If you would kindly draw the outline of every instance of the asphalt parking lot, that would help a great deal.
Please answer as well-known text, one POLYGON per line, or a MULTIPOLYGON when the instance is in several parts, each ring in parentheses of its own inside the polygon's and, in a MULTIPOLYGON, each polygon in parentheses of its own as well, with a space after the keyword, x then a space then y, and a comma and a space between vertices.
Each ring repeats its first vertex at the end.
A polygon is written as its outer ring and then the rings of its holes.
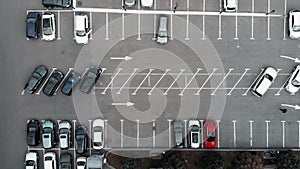
MULTIPOLYGON (((240 1, 237 14, 232 16, 221 13, 219 1, 214 2, 190 0, 178 0, 178 8, 175 14, 172 10, 176 1, 155 1, 155 6, 147 11, 167 11, 174 14, 165 13, 169 18, 169 36, 174 39, 165 45, 159 45, 153 40, 159 15, 143 14, 138 4, 132 9, 122 10, 119 1, 106 1, 102 3, 93 0, 83 1, 78 7, 114 8, 115 12, 85 11, 91 19, 93 33, 87 46, 76 45, 73 39, 73 10, 60 10, 54 11, 57 20, 57 33, 58 39, 52 42, 45 42, 41 40, 26 40, 25 35, 25 12, 36 10, 45 11, 39 0, 14 2, 8 1, 3 2, 1 13, 6 24, 2 25, 1 33, 2 79, 1 87, 3 92, 1 100, 2 113, 1 124, 1 148, 5 153, 1 154, 3 168, 23 168, 24 155, 27 150, 25 128, 27 119, 38 119, 67 120, 89 126, 93 119, 101 117, 107 120, 105 148, 173 148, 174 142, 171 122, 178 118, 185 122, 190 119, 204 119, 209 118, 218 120, 218 148, 300 148, 299 110, 289 109, 285 115, 278 110, 283 102, 292 105, 299 104, 298 94, 291 96, 282 87, 296 63, 278 56, 282 55, 299 56, 300 42, 287 37, 285 14, 293 8, 300 8, 300 4, 295 0, 277 1, 240 1), (72 97, 65 96, 58 90, 55 96, 47 97, 41 92, 31 95, 22 92, 24 85, 33 69, 40 64, 47 66, 49 70, 60 69, 66 74, 73 69, 82 75, 90 65, 99 65, 105 69, 91 94, 87 95, 79 92, 77 85, 72 97), (258 98, 251 94, 249 88, 261 69, 267 66, 273 66, 278 70, 279 76, 263 98, 258 98), (187 15, 186 10, 212 12, 205 15, 195 14, 187 15), (132 60, 127 61, 119 60, 128 55, 132 60), (265 13, 274 9, 276 11, 267 16, 265 13), (122 105, 127 102, 135 104, 130 106, 122 105)), ((55 147, 54 151, 60 154, 65 151, 55 147)), ((29 147, 42 153, 43 149, 29 147)), ((74 150, 72 147, 68 152, 72 154, 74 150)))

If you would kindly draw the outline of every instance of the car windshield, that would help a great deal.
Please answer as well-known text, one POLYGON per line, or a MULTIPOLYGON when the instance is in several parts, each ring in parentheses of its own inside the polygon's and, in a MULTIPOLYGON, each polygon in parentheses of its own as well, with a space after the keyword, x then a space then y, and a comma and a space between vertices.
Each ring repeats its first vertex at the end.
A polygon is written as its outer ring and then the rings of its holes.
POLYGON ((34 77, 30 78, 29 82, 29 86, 34 86, 38 81, 38 79, 34 77))
POLYGON ((166 37, 167 33, 164 31, 159 31, 158 36, 161 37, 166 37))
POLYGON ((76 33, 77 36, 85 36, 86 35, 86 31, 82 30, 77 30, 76 33))
POLYGON ((102 146, 102 143, 100 142, 94 142, 94 146, 102 146))
POLYGON ((298 32, 300 31, 300 25, 294 25, 293 27, 293 31, 298 32))
POLYGON ((193 125, 191 129, 191 131, 196 132, 200 131, 199 130, 199 127, 195 125, 193 125))
POLYGON ((29 130, 29 132, 35 132, 36 130, 36 128, 35 127, 31 127, 27 130, 29 130))
POLYGON ((35 23, 36 21, 36 19, 34 18, 29 18, 28 17, 27 22, 35 23))
POLYGON ((47 19, 43 19, 43 31, 45 35, 51 35, 52 34, 51 21, 49 18, 45 18, 47 19))
POLYGON ((215 132, 209 131, 207 133, 207 141, 214 141, 215 139, 215 132))
POLYGON ((127 3, 133 3, 135 1, 133 0, 126 0, 127 3))
POLYGON ((77 161, 77 166, 85 166, 85 162, 81 161, 79 161, 78 163, 77 161))
POLYGON ((66 139, 68 137, 65 135, 61 135, 60 138, 62 139, 66 139))
POLYGON ((101 126, 97 126, 95 127, 94 128, 94 132, 102 132, 102 128, 103 129, 101 126))
POLYGON ((46 158, 45 156, 45 161, 51 161, 52 159, 52 157, 48 156, 46 158))
POLYGON ((32 160, 28 160, 30 161, 26 161, 26 166, 34 166, 34 161, 32 160))
POLYGON ((194 143, 198 143, 198 133, 192 133, 192 142, 194 143))
POLYGON ((97 77, 95 73, 91 72, 89 72, 87 76, 91 78, 95 78, 94 79, 97 77))
POLYGON ((49 138, 49 135, 44 135, 44 138, 49 138))
POLYGON ((269 79, 272 83, 273 80, 272 76, 268 75, 270 74, 265 74, 264 77, 265 78, 269 79))
POLYGON ((292 83, 295 87, 300 87, 300 82, 296 80, 293 80, 292 83))

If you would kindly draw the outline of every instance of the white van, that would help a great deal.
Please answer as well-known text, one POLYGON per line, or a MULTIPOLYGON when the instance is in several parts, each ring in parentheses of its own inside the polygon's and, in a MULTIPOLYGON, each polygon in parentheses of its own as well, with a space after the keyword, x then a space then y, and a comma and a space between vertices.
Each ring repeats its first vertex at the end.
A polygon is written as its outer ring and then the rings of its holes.
POLYGON ((165 16, 161 16, 159 19, 159 24, 157 38, 157 43, 164 44, 166 44, 168 41, 168 35, 167 31, 168 32, 167 28, 168 24, 168 18, 165 16))

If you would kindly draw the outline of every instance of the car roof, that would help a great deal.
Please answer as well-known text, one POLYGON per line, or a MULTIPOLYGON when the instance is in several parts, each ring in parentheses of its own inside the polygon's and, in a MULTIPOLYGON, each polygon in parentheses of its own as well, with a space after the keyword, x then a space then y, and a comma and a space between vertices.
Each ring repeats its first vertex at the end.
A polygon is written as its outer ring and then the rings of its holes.
POLYGON ((262 79, 264 80, 261 80, 260 84, 257 86, 256 91, 261 94, 263 95, 265 93, 272 83, 269 79, 265 78, 262 79))
POLYGON ((85 15, 76 15, 75 18, 75 30, 84 30, 85 28, 85 19, 88 17, 85 15))
POLYGON ((227 6, 230 7, 236 7, 236 0, 227 0, 227 6))

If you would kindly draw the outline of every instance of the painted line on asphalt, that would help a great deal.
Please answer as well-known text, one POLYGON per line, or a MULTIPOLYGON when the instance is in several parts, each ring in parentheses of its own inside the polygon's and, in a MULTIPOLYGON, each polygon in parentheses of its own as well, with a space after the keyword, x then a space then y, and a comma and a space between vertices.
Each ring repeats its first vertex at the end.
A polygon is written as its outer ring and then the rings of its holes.
POLYGON ((105 141, 107 140, 108 126, 107 128, 108 124, 108 120, 104 119, 105 128, 104 129, 104 141, 103 145, 104 143, 103 147, 106 146, 105 141))
POLYGON ((231 95, 232 91, 236 88, 239 83, 245 75, 250 69, 246 68, 244 72, 235 84, 232 88, 227 94, 227 95, 231 95))
POLYGON ((250 137, 249 135, 250 139, 250 147, 254 146, 253 145, 253 132, 252 128, 253 124, 254 121, 250 120, 249 122, 250 128, 250 137))
POLYGON ((106 24, 106 28, 105 26, 106 33, 105 40, 109 40, 108 33, 108 28, 109 30, 108 24, 109 20, 108 22, 108 12, 105 13, 106 19, 105 18, 106 24))
POLYGON ((89 151, 89 156, 91 156, 92 152, 91 154, 92 146, 92 120, 88 120, 89 124, 89 149, 88 147, 89 151))
POLYGON ((156 144, 155 140, 156 134, 156 126, 155 119, 153 119, 152 122, 152 126, 153 134, 152 132, 153 136, 153 148, 155 148, 156 144))
POLYGON ((287 0, 284 0, 284 7, 283 22, 283 40, 286 40, 286 25, 287 21, 286 23, 287 15, 287 0))
POLYGON ((233 123, 233 136, 234 144, 234 148, 236 148, 236 122, 238 121, 234 120, 232 121, 233 123))
POLYGON ((21 93, 21 95, 24 95, 25 91, 24 88, 21 93))
POLYGON ((200 68, 197 68, 197 70, 194 74, 190 80, 186 85, 183 90, 178 94, 181 96, 182 96, 184 92, 187 88, 192 82, 199 72, 199 71, 203 69, 200 68))
POLYGON ((266 147, 269 148, 269 122, 271 121, 267 120, 265 121, 266 125, 266 147))
MULTIPOLYGON (((153 91, 158 85, 160 82, 164 77, 170 70, 171 69, 166 69, 164 73, 152 88, 147 94, 147 95, 151 95, 153 91)), ((150 86, 150 85, 149 84, 149 86, 150 86)))
POLYGON ((285 122, 287 121, 281 121, 282 125, 282 147, 285 148, 285 122))
POLYGON ((217 126, 217 148, 220 148, 220 120, 216 120, 217 126))
POLYGON ((124 119, 120 119, 121 127, 121 132, 120 130, 121 133, 120 143, 121 142, 120 144, 122 149, 123 147, 123 125, 124 119))
POLYGON ((170 17, 171 17, 170 20, 170 40, 173 40, 173 12, 170 17))
POLYGON ((76 133, 75 135, 76 121, 78 120, 72 120, 73 122, 73 147, 74 145, 73 154, 73 166, 76 166, 76 157, 75 159, 76 155, 76 145, 75 147, 76 141, 75 137, 76 133))
POLYGON ((149 88, 151 85, 151 76, 148 76, 147 80, 148 84, 147 82, 149 88))
MULTIPOLYGON (((156 22, 157 18, 157 14, 154 14, 153 21, 153 36, 152 40, 156 40, 156 31, 157 27, 156 24, 157 20, 156 22)), ((154 0, 154 7, 153 7, 155 11, 156 9, 156 0, 154 0)))
MULTIPOLYGON (((238 17, 236 14, 235 19, 235 35, 234 40, 238 40, 239 39, 238 36, 238 23, 237 19, 238 21, 238 17)), ((237 14, 238 11, 238 7, 237 5, 236 12, 237 14)))
MULTIPOLYGON (((84 77, 87 72, 90 68, 86 68, 82 75, 82 79, 84 77)), ((103 70, 103 69, 102 68, 102 70, 103 70)))
POLYGON ((124 26, 125 22, 125 15, 126 14, 122 13, 122 35, 121 40, 124 40, 125 38, 125 24, 124 26))
MULTIPOLYGON (((205 33, 205 15, 203 15, 202 18, 203 21, 202 24, 203 22, 202 27, 202 38, 200 39, 205 40, 206 40, 205 33)), ((202 1, 205 3, 205 0, 202 1)))
POLYGON ((188 139, 187 134, 187 120, 184 120, 184 147, 188 147, 188 143, 187 145, 188 142, 188 140, 187 137, 188 139))
POLYGON ((203 133, 204 127, 204 120, 199 120, 200 122, 201 128, 200 126, 201 130, 201 148, 204 148, 204 140, 203 135, 204 131, 203 133))
MULTIPOLYGON (((270 17, 268 13, 267 22, 267 40, 271 40, 270 35, 270 17)), ((271 9, 270 8, 270 0, 268 0, 267 9, 267 10, 269 13, 271 9)))
POLYGON ((109 87, 113 85, 112 84, 114 80, 122 69, 123 68, 119 68, 117 72, 112 78, 110 82, 105 89, 101 94, 105 94, 109 87))
POLYGON ((235 69, 230 68, 232 69, 229 69, 229 70, 222 80, 216 88, 211 94, 211 95, 215 95, 215 94, 218 89, 224 82, 230 73, 230 72, 234 70, 235 69))
POLYGON ((38 92, 34 94, 39 95, 41 91, 42 90, 49 79, 54 71, 58 69, 54 67, 54 69, 53 67, 51 72, 45 81, 43 81, 43 83, 38 92))
POLYGON ((58 19, 57 23, 58 21, 58 27, 57 25, 58 30, 57 35, 58 35, 57 40, 61 40, 60 33, 60 11, 57 11, 58 19))
POLYGON ((222 27, 222 17, 223 16, 219 15, 219 31, 217 40, 222 40, 222 29, 221 31, 222 27))
MULTIPOLYGON (((93 21, 93 16, 92 12, 89 12, 89 16, 90 22, 89 21, 91 31, 93 30, 93 23, 92 25, 93 21)), ((93 33, 91 32, 89 34, 89 39, 92 40, 93 38, 93 33)))
POLYGON ((186 18, 186 35, 185 40, 189 40, 189 16, 187 13, 186 18))
POLYGON ((131 73, 129 77, 122 86, 116 94, 120 94, 123 89, 125 86, 129 81, 135 74, 138 69, 136 68, 135 67, 132 73, 131 73))
POLYGON ((260 73, 259 74, 248 88, 245 92, 246 93, 241 94, 244 96, 246 96, 249 91, 259 77, 262 73, 264 70, 265 69, 261 69, 260 73))
POLYGON ((277 92, 276 94, 273 95, 279 96, 281 91, 284 89, 289 79, 288 77, 287 79, 280 88, 277 92))
POLYGON ((298 148, 300 148, 300 121, 298 119, 297 123, 298 121, 298 148))
POLYGON ((136 95, 136 93, 145 81, 154 69, 149 69, 149 71, 145 77, 136 89, 133 93, 130 94, 135 95, 136 95))
POLYGON ((197 93, 194 94, 196 95, 200 95, 201 90, 203 89, 206 84, 210 79, 214 73, 218 70, 217 68, 213 68, 213 70, 209 75, 208 77, 202 85, 197 92, 197 93))
POLYGON ((169 137, 168 138, 169 148, 171 148, 171 124, 172 120, 170 119, 168 119, 168 123, 169 127, 168 126, 169 132, 169 136, 168 134, 169 137))
MULTIPOLYGON (((141 14, 138 14, 138 35, 137 40, 141 40, 141 14)), ((139 1, 138 0, 138 2, 139 2, 139 1)))
POLYGON ((69 68, 68 71, 61 82, 59 84, 54 93, 54 95, 56 95, 58 90, 65 81, 66 80, 68 76, 71 72, 73 69, 74 68, 69 68))
MULTIPOLYGON (((251 16, 251 36, 250 40, 254 40, 255 39, 254 36, 254 16, 251 16)), ((254 12, 255 6, 255 0, 252 0, 252 6, 251 4, 252 8, 251 12, 252 10, 252 15, 255 11, 254 12)))
POLYGON ((136 120, 137 124, 137 147, 139 147, 139 124, 140 120, 138 119, 136 120))

